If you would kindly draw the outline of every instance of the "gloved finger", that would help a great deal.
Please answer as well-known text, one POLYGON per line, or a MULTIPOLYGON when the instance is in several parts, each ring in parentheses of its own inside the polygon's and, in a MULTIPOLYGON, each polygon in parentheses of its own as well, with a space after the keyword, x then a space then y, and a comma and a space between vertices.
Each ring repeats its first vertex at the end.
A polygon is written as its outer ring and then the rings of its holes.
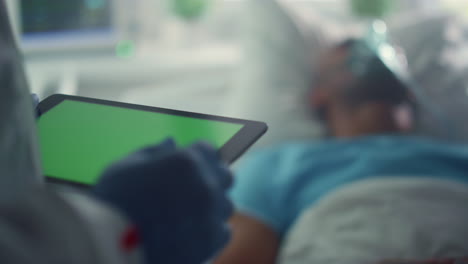
POLYGON ((219 209, 219 214, 220 218, 222 221, 226 221, 233 215, 234 211, 234 206, 231 200, 227 198, 226 194, 224 194, 218 199, 219 209))
POLYGON ((176 143, 173 138, 169 138, 160 143, 160 144, 147 147, 142 150, 142 152, 146 154, 155 155, 159 156, 160 154, 164 154, 168 152, 171 152, 177 149, 176 143))
POLYGON ((228 189, 232 185, 233 181, 232 173, 224 162, 220 158, 216 150, 207 143, 203 142, 199 142, 189 147, 197 153, 201 155, 201 156, 207 164, 210 169, 212 169, 212 173, 215 175, 214 179, 219 185, 223 190, 228 189))
POLYGON ((120 160, 114 162, 108 169, 118 170, 120 169, 129 167, 130 165, 134 165, 144 163, 148 165, 158 161, 172 154, 177 150, 176 145, 173 139, 168 139, 157 145, 152 145, 138 150, 126 156, 120 160))
POLYGON ((222 223, 217 234, 217 236, 214 242, 214 248, 215 256, 219 254, 225 247, 229 242, 231 239, 232 232, 230 226, 226 223, 222 223))
POLYGON ((233 175, 231 171, 227 166, 222 163, 218 163, 214 169, 213 174, 214 179, 222 190, 224 191, 228 189, 232 186, 233 182, 233 175))
POLYGON ((212 163, 216 163, 220 162, 220 158, 217 151, 211 144, 207 142, 202 141, 196 143, 189 147, 196 150, 208 161, 212 163))

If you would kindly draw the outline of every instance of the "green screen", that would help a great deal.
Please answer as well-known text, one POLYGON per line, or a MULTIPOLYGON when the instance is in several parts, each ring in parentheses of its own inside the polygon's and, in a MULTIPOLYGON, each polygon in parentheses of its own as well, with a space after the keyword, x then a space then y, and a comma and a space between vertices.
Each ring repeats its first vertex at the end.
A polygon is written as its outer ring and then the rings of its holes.
POLYGON ((113 162, 145 146, 157 144, 168 138, 173 138, 179 146, 186 146, 200 140, 208 142, 219 149, 233 137, 244 125, 186 117, 167 114, 157 113, 69 100, 65 100, 38 118, 38 128, 44 174, 61 179, 87 184, 94 184, 103 170, 113 162))

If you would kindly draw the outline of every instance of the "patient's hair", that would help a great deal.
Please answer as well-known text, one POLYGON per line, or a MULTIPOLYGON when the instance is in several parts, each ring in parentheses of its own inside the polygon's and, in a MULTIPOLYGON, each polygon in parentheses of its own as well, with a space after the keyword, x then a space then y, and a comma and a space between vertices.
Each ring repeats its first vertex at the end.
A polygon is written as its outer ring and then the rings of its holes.
POLYGON ((365 57, 356 52, 357 45, 363 45, 362 42, 356 39, 348 39, 336 46, 337 49, 347 49, 348 53, 346 61, 346 67, 350 67, 356 78, 349 86, 343 87, 341 94, 343 101, 351 107, 355 107, 370 102, 381 102, 393 106, 407 103, 412 104, 411 94, 408 86, 393 73, 382 61, 377 55, 365 57), (360 63, 367 65, 366 70, 362 72, 353 72, 353 65, 360 63))

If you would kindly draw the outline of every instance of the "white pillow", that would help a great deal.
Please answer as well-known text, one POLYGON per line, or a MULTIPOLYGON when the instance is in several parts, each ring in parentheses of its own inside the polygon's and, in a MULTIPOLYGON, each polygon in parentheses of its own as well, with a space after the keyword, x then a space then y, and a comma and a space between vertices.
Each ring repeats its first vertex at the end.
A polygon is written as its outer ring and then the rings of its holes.
MULTIPOLYGON (((407 16, 394 18, 395 23, 391 23, 390 31, 395 40, 404 48, 407 54, 410 69, 418 85, 425 95, 425 101, 432 110, 428 111, 423 109, 421 113, 420 122, 417 133, 421 135, 429 136, 446 140, 459 141, 468 141, 468 127, 465 117, 460 114, 468 111, 468 98, 467 94, 468 80, 466 76, 468 69, 467 64, 459 68, 459 61, 468 61, 468 38, 462 34, 459 39, 451 40, 448 34, 450 28, 454 27, 455 17, 442 12, 418 15, 411 14, 407 16), (451 54, 451 58, 447 59, 446 53, 451 54)), ((458 30, 468 29, 467 24, 460 24, 458 30)))
POLYGON ((447 14, 438 12, 427 13, 426 12, 418 14, 405 14, 392 17, 389 21, 389 31, 393 40, 397 42, 405 51, 412 74, 417 78, 425 73, 431 67, 431 63, 438 61, 446 44, 445 34, 449 18, 447 14))

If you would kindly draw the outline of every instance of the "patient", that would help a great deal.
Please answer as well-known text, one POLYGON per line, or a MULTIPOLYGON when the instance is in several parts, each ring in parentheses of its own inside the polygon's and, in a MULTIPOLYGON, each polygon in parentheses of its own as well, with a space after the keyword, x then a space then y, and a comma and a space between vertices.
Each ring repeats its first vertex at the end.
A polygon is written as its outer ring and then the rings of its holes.
POLYGON ((316 84, 311 93, 310 105, 326 126, 330 138, 322 142, 290 142, 254 153, 243 163, 237 172, 235 184, 231 194, 238 211, 231 221, 233 232, 233 239, 217 262, 222 264, 275 263, 280 248, 285 236, 295 223, 302 212, 335 190, 346 185, 367 179, 401 176, 409 176, 416 178, 442 179, 462 183, 468 183, 468 148, 408 136, 415 110, 409 110, 413 104, 411 94, 405 85, 387 71, 380 61, 373 61, 368 74, 362 75, 353 67, 352 50, 357 41, 349 40, 332 49, 323 56, 316 84))

